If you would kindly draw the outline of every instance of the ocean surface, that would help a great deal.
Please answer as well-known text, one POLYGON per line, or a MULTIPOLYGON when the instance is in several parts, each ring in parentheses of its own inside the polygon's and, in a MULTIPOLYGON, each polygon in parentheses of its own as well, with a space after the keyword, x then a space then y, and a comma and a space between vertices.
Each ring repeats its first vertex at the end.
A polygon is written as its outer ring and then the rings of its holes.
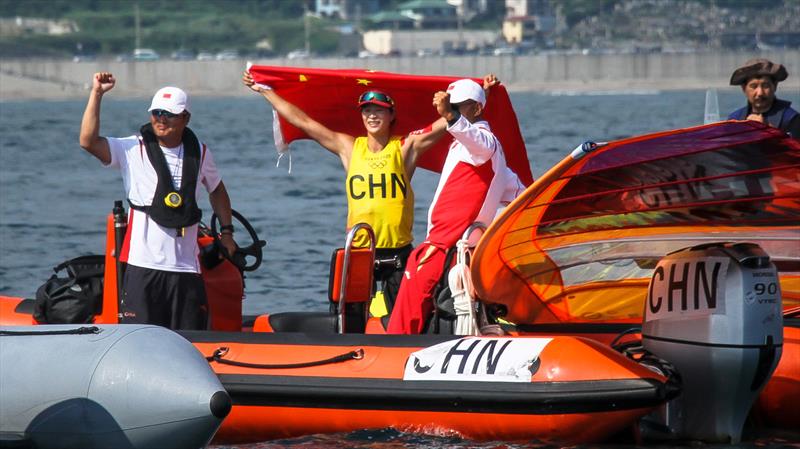
MULTIPOLYGON (((277 168, 270 107, 257 96, 241 98, 193 98, 191 127, 211 148, 236 210, 248 218, 266 244, 262 267, 247 275, 244 313, 327 310, 328 261, 331 249, 343 245, 346 207, 343 170, 339 159, 312 142, 292 143, 292 172, 288 174, 285 161, 277 168)), ((52 268, 64 260, 84 254, 99 254, 104 251, 105 219, 115 200, 124 199, 119 172, 104 167, 78 146, 78 132, 85 101, 0 101, 0 295, 33 297, 36 288, 52 274, 52 268)), ((663 130, 703 124, 706 91, 640 91, 577 93, 573 92, 511 93, 535 178, 539 176, 585 140, 606 141, 663 130)), ((418 436, 389 431, 379 431, 292 439, 237 447, 252 449, 295 448, 438 448, 442 449, 487 448, 525 449, 559 447, 533 442, 472 442, 449 436, 418 436)), ((115 99, 113 91, 105 97, 101 115, 101 135, 130 136, 147 120, 148 99, 115 99)), ((417 242, 424 239, 427 209, 435 189, 438 175, 419 169, 412 182, 416 196, 414 235, 417 242)), ((744 104, 742 93, 734 87, 718 91, 719 109, 723 116, 744 104)), ((800 446, 778 437, 765 437, 735 447, 769 447, 800 446)), ((779 91, 779 96, 800 106, 800 92, 779 91)), ((205 223, 209 223, 211 210, 206 201, 202 203, 205 223)), ((240 244, 247 245, 244 231, 236 232, 240 244)), ((595 445, 588 448, 624 447, 615 445, 595 445)))

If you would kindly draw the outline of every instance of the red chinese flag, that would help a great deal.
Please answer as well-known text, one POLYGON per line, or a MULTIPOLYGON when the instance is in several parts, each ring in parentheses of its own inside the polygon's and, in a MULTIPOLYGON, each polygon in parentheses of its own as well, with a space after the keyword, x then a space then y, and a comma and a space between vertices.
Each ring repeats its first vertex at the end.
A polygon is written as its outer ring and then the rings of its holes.
MULTIPOLYGON (((432 103, 434 92, 446 89, 449 83, 458 79, 454 77, 409 75, 358 69, 327 69, 252 65, 249 70, 256 82, 269 86, 285 99, 299 107, 311 117, 332 130, 355 136, 362 136, 366 134, 356 102, 360 94, 368 90, 378 90, 387 93, 394 99, 396 108, 396 122, 393 128, 393 134, 403 136, 428 126, 439 117, 432 103)), ((484 116, 503 146, 507 163, 525 185, 531 184, 532 176, 525 146, 507 91, 502 84, 491 88, 484 116)), ((445 136, 420 159, 417 166, 440 173, 451 139, 445 136)), ((309 137, 280 117, 280 129, 285 143, 309 137)), ((475 78, 476 83, 482 84, 482 79, 475 78)))

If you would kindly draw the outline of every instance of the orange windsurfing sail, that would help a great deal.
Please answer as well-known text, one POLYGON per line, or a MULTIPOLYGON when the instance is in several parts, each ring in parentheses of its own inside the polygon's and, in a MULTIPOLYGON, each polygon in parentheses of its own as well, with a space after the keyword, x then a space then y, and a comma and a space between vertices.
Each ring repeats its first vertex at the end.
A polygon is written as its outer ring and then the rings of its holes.
MULTIPOLYGON (((442 76, 420 76, 359 69, 327 69, 252 65, 249 70, 256 82, 272 87, 283 97, 299 107, 311 117, 334 131, 360 136, 365 134, 356 103, 360 94, 371 89, 387 92, 396 102, 396 122, 392 132, 403 137, 413 131, 425 128, 439 117, 432 103, 434 93, 447 88, 448 84, 459 78, 442 76)), ((505 87, 501 84, 492 88, 488 96, 485 117, 503 145, 507 163, 525 185, 531 185, 532 176, 525 146, 514 110, 505 87)), ((450 141, 446 136, 420 159, 418 166, 436 172, 441 172, 450 141)), ((280 118, 277 130, 286 144, 299 139, 308 138, 303 132, 280 118)), ((474 79, 480 84, 482 80, 474 79)))
POLYGON ((587 153, 579 148, 530 186, 487 230, 476 249, 471 270, 476 292, 485 301, 507 305, 509 321, 520 323, 589 322, 640 322, 650 276, 659 258, 672 251, 696 244, 723 241, 746 241, 760 244, 778 265, 785 308, 799 305, 800 297, 800 142, 773 128, 750 122, 725 122, 615 141, 587 153))

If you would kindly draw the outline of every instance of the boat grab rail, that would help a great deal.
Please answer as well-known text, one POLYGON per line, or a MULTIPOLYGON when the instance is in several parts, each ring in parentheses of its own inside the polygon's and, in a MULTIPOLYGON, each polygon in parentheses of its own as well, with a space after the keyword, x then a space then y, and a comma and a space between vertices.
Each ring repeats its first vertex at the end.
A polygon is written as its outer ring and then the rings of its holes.
POLYGON ((373 260, 373 266, 375 263, 376 237, 372 227, 365 223, 356 223, 348 232, 345 245, 342 269, 342 273, 340 287, 340 295, 338 307, 338 329, 340 334, 345 334, 346 306, 346 287, 348 279, 351 252, 353 248, 353 243, 359 231, 364 230, 367 234, 370 244, 370 250, 373 260))
POLYGON ((208 362, 214 362, 239 367, 261 369, 292 369, 319 366, 328 364, 339 363, 346 361, 363 359, 365 351, 361 348, 332 357, 324 359, 304 362, 281 364, 260 364, 224 359, 223 357, 229 353, 229 347, 220 347, 215 349, 212 355, 205 357, 208 362))
MULTIPOLYGON (((476 296, 471 298, 470 313, 470 319, 476 328, 478 335, 489 334, 498 334, 502 335, 502 331, 499 327, 490 325, 487 318, 487 312, 485 303, 476 296)), ((484 222, 476 221, 471 224, 464 232, 461 238, 456 244, 459 253, 458 260, 466 266, 467 273, 462 274, 470 281, 462 281, 471 285, 471 275, 468 273, 471 260, 469 249, 475 246, 468 243, 471 236, 475 231, 480 230, 483 235, 488 227, 484 222)), ((471 326, 461 327, 461 331, 472 328, 471 326)), ((456 326, 458 328, 458 324, 463 318, 459 317, 456 326)), ((457 334, 459 329, 456 329, 457 334)))
POLYGON ((485 232, 488 226, 482 222, 476 221, 471 224, 464 232, 460 240, 468 241, 472 233, 478 230, 485 232))

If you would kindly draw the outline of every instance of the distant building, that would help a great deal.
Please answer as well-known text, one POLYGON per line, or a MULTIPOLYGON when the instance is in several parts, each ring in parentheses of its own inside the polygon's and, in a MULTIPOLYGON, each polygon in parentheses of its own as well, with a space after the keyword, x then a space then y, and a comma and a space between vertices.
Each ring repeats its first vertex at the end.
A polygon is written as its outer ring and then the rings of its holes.
POLYGON ((17 17, 13 18, 0 18, 0 36, 17 36, 25 34, 64 35, 79 31, 78 25, 73 20, 55 20, 39 18, 30 18, 17 17))
POLYGON ((380 12, 369 17, 371 23, 373 28, 377 29, 406 30, 415 28, 415 20, 397 11, 386 11, 384 12, 380 12))
POLYGON ((447 29, 463 27, 463 24, 473 19, 476 15, 486 13, 494 9, 500 0, 411 0, 397 5, 396 9, 392 10, 384 9, 369 17, 373 29, 390 29, 394 30, 407 29, 447 29))
POLYGON ((533 42, 542 39, 546 36, 551 35, 556 31, 556 14, 550 0, 505 0, 506 13, 502 28, 502 32, 506 42, 514 44, 525 42, 533 42))
POLYGON ((477 49, 494 45, 497 38, 497 31, 473 30, 461 33, 455 29, 448 30, 377 30, 365 32, 363 38, 363 44, 365 49, 374 54, 381 55, 399 54, 404 55, 431 55, 445 53, 451 50, 460 49, 477 49))
POLYGON ((465 21, 469 21, 476 15, 485 13, 496 8, 500 1, 496 0, 446 0, 448 4, 456 7, 458 14, 462 15, 465 21))
POLYGON ((316 15, 329 18, 338 18, 344 20, 358 20, 362 17, 371 15, 381 11, 387 2, 384 0, 316 0, 314 10, 316 15))
POLYGON ((450 4, 445 0, 412 0, 398 5, 397 9, 399 13, 413 20, 415 28, 420 29, 437 29, 456 28, 458 24, 458 20, 456 7, 450 4))

